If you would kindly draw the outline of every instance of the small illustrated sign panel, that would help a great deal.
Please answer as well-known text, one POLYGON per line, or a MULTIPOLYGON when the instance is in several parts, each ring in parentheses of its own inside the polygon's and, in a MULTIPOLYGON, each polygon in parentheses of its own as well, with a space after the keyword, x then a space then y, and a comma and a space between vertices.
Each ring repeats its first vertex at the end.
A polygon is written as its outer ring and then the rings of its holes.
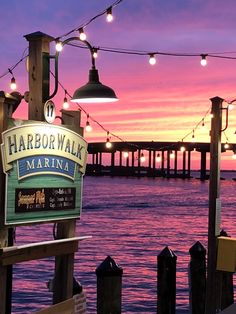
POLYGON ((1 148, 3 167, 6 177, 5 225, 29 224, 34 222, 53 221, 80 217, 82 197, 82 186, 86 163, 87 153, 87 144, 83 138, 78 134, 65 127, 42 123, 30 123, 18 122, 18 120, 11 120, 14 126, 2 133, 3 141, 1 148))
POLYGON ((15 213, 27 213, 37 211, 44 211, 46 207, 49 211, 57 211, 75 209, 75 204, 76 188, 39 188, 35 189, 29 188, 31 189, 15 189, 15 213))

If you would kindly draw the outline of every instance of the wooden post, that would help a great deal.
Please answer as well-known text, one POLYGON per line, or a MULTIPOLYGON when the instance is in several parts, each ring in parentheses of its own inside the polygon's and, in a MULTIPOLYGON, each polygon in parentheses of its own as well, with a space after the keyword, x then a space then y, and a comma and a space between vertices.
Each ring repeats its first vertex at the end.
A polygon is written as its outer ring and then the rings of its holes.
POLYGON ((49 57, 50 47, 50 43, 54 38, 43 33, 39 32, 35 32, 24 36, 29 43, 29 105, 28 103, 29 111, 29 120, 44 121, 44 102, 48 99, 49 95, 49 87, 50 69, 49 71, 50 63, 49 57))
MULTIPOLYGON (((61 302, 72 297, 73 293, 73 282, 74 260, 74 254, 69 254, 65 255, 56 256, 55 261, 54 291, 53 292, 53 304, 61 302)), ((83 136, 83 130, 80 126, 81 111, 70 111, 62 110, 62 121, 68 125, 72 130, 83 136), (77 120, 79 123, 75 123, 77 120)), ((57 239, 61 239, 65 238, 74 237, 75 235, 76 224, 76 220, 75 219, 65 222, 61 222, 57 224, 57 236, 56 234, 57 239)))
MULTIPOLYGON (((0 303, 0 313, 9 314, 11 313, 11 305, 12 283, 12 266, 4 266, 0 265, 0 296, 1 294, 0 303)), ((6 247, 13 244, 13 238, 12 229, 9 229, 4 226, 5 212, 5 175, 3 171, 2 158, 0 153, 0 248, 6 247)), ((8 118, 11 118, 12 113, 12 109, 16 103, 16 99, 9 94, 5 93, 1 91, 0 94, 0 135, 7 129, 8 125, 8 118)), ((2 142, 2 138, 1 136, 0 145, 2 142)))
MULTIPOLYGON (((221 293, 221 310, 225 309, 234 303, 234 297, 233 278, 233 274, 234 273, 230 272, 223 271, 222 273, 221 280, 222 278, 221 288, 222 286, 221 293)), ((221 230, 220 235, 220 236, 229 237, 231 237, 223 230, 221 230)))
POLYGON ((106 256, 108 257, 98 266, 96 270, 97 280, 97 314, 121 314, 121 307, 122 285, 122 281, 123 269, 119 266, 116 263, 110 256, 106 256))
POLYGON ((198 241, 190 248, 189 252, 191 257, 190 262, 189 272, 190 294, 190 308, 192 314, 205 314, 205 307, 206 285, 206 250, 201 243, 198 241))
POLYGON ((158 266, 157 279, 157 314, 175 314, 176 296, 176 265, 177 257, 171 249, 170 250, 167 245, 157 257, 158 266))
POLYGON ((215 314, 217 310, 220 310, 219 299, 219 294, 217 290, 219 288, 217 284, 219 282, 218 275, 216 270, 217 248, 217 237, 220 233, 220 213, 221 209, 220 200, 220 167, 221 145, 222 112, 222 107, 223 99, 217 97, 211 98, 212 104, 212 111, 213 117, 211 123, 211 128, 210 159, 210 169, 209 192, 209 208, 208 231, 208 253, 207 276, 206 299, 206 305, 205 314, 215 314))
MULTIPOLYGON (((2 159, 0 153, 0 216, 1 222, 0 220, 1 225, 0 230, 0 248, 4 247, 8 245, 8 233, 7 228, 4 227, 5 199, 5 175, 3 172, 2 159)), ((1 266, 0 264, 0 296, 1 294, 0 303, 0 313, 6 313, 6 303, 7 297, 6 292, 7 288, 7 267, 1 266)), ((7 125, 6 123, 7 111, 5 103, 5 94, 1 94, 0 97, 0 136, 5 129, 6 129, 7 125)), ((0 143, 2 143, 2 138, 1 136, 0 143)))

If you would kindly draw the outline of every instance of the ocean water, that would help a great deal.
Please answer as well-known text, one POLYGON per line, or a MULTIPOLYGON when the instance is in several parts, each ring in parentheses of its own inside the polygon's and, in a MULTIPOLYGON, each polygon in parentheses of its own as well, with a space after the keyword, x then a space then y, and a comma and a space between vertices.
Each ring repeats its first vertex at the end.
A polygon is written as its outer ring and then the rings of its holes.
MULTIPOLYGON (((122 313, 130 314, 141 313, 156 313, 157 293, 157 256, 167 245, 177 256, 177 281, 176 314, 189 313, 188 278, 189 248, 198 240, 207 248, 208 210, 208 181, 202 182, 194 178, 189 180, 157 178, 135 178, 85 177, 84 181, 83 202, 83 210, 81 219, 77 224, 77 236, 91 236, 93 238, 81 241, 79 250, 76 254, 75 271, 75 277, 82 284, 87 296, 88 313, 96 313, 96 277, 95 270, 109 254, 123 269, 122 288, 122 313)), ((54 258, 21 263, 14 266, 13 293, 13 306, 12 313, 19 313, 24 314, 31 313, 51 304, 52 295, 47 288, 47 281, 53 278, 54 258)), ((236 198, 235 194, 236 182, 231 179, 235 175, 229 172, 222 175, 227 179, 221 181, 222 221, 222 226, 231 236, 236 237, 236 198)), ((16 244, 27 243, 53 239, 53 224, 17 227, 16 236, 16 244)))

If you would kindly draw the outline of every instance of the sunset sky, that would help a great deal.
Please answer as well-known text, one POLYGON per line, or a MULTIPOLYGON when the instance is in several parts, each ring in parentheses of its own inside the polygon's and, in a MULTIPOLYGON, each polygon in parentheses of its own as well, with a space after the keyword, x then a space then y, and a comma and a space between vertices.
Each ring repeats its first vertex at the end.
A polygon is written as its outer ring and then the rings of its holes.
MULTIPOLYGON (((157 64, 153 66, 149 64, 147 55, 140 56, 99 51, 99 56, 96 62, 101 82, 112 87, 119 98, 119 102, 108 104, 81 104, 86 111, 106 129, 125 140, 158 141, 179 141, 189 133, 205 115, 211 105, 210 97, 218 96, 227 100, 236 99, 236 59, 215 58, 207 57, 207 67, 200 66, 200 56, 190 57, 179 57, 156 55, 157 64)), ((235 34, 236 24, 235 13, 236 5, 234 0, 219 1, 185 0, 174 1, 170 0, 124 0, 113 9, 114 21, 107 24, 105 15, 96 19, 85 28, 87 39, 93 46, 143 51, 147 53, 156 52, 206 54, 213 54, 223 56, 236 57, 236 38, 235 34)), ((21 58, 27 42, 23 36, 36 31, 41 31, 56 38, 87 22, 114 2, 110 0, 71 0, 67 1, 55 0, 42 0, 38 1, 26 0, 12 0, 1 2, 2 15, 0 22, 1 35, 0 56, 0 76, 21 58)), ((84 49, 66 46, 60 56, 59 65, 59 80, 71 95, 76 88, 87 82, 90 65, 89 53, 84 49)), ((17 81, 18 91, 23 94, 28 88, 26 67, 24 60, 14 69, 13 73, 17 81)), ((91 123, 94 131, 84 136, 89 141, 106 141, 106 132, 95 123, 91 123)), ((236 142, 235 134, 236 109, 229 115, 229 127, 225 133, 230 142, 236 142)), ((210 118, 207 114, 205 121, 208 131, 202 132, 199 127, 195 132, 196 141, 209 141, 210 118)), ((64 93, 63 89, 59 89, 57 96, 53 99, 59 111, 62 107, 64 93)), ((1 90, 10 92, 9 85, 11 74, 1 77, 1 90)), ((16 113, 17 118, 27 117, 27 104, 22 102, 16 113)), ((230 168, 236 169, 231 161, 229 152, 230 168)), ((82 114, 83 126, 86 121, 86 115, 82 114)), ((71 103, 71 109, 76 109, 77 105, 71 103)), ((185 140, 191 142, 191 133, 185 140)), ((51 52, 55 51, 53 42, 51 52)), ((223 134, 222 141, 227 140, 223 134)))

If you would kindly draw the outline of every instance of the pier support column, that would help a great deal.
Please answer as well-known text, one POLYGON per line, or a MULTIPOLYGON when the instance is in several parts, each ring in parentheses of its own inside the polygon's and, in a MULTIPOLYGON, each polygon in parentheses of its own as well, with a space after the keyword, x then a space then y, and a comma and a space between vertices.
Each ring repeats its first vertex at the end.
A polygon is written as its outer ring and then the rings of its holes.
POLYGON ((141 155, 141 151, 142 150, 138 149, 138 175, 140 175, 140 172, 141 168, 140 170, 141 164, 141 160, 140 162, 141 155))
POLYGON ((170 152, 168 149, 167 154, 167 176, 171 175, 170 174, 170 152))
POLYGON ((129 167, 129 155, 126 159, 126 167, 129 167))
POLYGON ((191 152, 189 149, 188 154, 188 178, 192 177, 191 176, 191 152))
POLYGON ((96 154, 96 165, 100 164, 99 163, 99 160, 98 151, 96 154))
POLYGON ((122 151, 120 151, 119 160, 119 165, 121 168, 122 164, 122 151))
POLYGON ((132 151, 132 159, 131 164, 132 162, 132 167, 134 167, 135 163, 135 153, 136 152, 132 151))
POLYGON ((164 150, 162 150, 161 155, 161 169, 163 174, 165 169, 165 167, 164 169, 165 165, 165 154, 164 150))
POLYGON ((99 152, 99 164, 101 167, 102 163, 102 152, 99 152))
POLYGON ((186 151, 184 151, 183 154, 183 164, 182 173, 184 177, 186 173, 186 151))
POLYGON ((202 181, 206 179, 206 153, 207 155, 206 151, 201 151, 201 161, 200 176, 200 180, 202 180, 202 181))
POLYGON ((179 151, 175 150, 174 164, 174 173, 176 177, 177 175, 177 158, 178 152, 179 151))
POLYGON ((152 160, 152 152, 153 151, 149 150, 149 155, 148 162, 149 172, 151 170, 152 160))
POLYGON ((155 173, 156 165, 156 152, 154 149, 153 154, 153 158, 152 162, 153 160, 153 165, 152 166, 155 173))

